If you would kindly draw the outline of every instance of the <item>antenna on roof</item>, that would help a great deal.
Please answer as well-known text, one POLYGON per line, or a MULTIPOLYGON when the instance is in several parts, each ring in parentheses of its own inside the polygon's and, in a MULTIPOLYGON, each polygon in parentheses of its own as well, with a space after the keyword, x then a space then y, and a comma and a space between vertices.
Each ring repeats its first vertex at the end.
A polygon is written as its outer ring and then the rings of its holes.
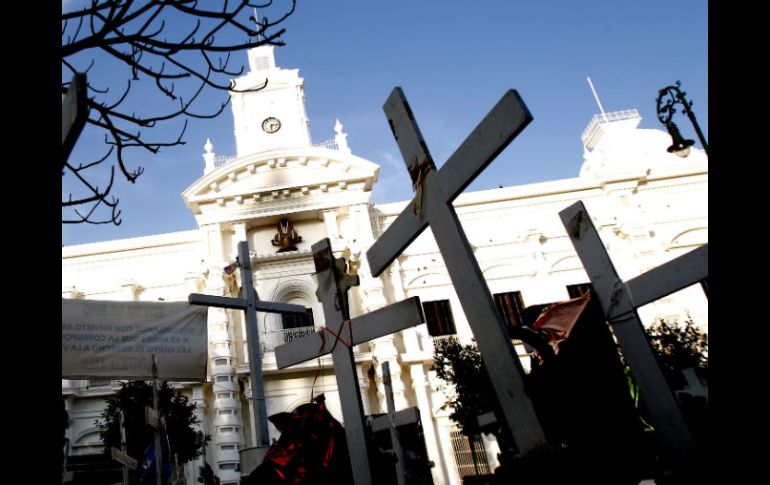
POLYGON ((255 26, 257 34, 257 40, 260 40, 260 37, 263 37, 264 40, 264 35, 260 35, 261 27, 256 7, 253 8, 254 14, 253 18, 255 22, 255 26))
POLYGON ((597 103, 599 107, 603 117, 606 122, 608 120, 607 119, 605 111, 601 103, 590 77, 587 77, 587 80, 594 96, 597 103))

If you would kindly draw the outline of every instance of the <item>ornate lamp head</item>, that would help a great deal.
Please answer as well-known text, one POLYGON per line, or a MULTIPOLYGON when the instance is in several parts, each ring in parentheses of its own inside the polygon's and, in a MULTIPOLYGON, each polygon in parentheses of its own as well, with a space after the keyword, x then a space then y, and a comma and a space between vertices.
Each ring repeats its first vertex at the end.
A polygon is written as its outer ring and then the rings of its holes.
POLYGON ((690 148, 694 143, 694 141, 690 139, 684 139, 675 123, 670 121, 665 125, 672 139, 672 145, 667 148, 668 153, 673 153, 682 158, 684 158, 688 156, 690 152, 690 148))

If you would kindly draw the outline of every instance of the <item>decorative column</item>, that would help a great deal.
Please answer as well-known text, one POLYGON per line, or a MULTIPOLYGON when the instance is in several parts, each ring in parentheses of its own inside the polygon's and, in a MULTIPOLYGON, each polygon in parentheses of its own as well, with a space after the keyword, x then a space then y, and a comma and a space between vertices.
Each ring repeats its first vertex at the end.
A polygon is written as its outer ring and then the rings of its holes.
POLYGON ((455 455, 452 443, 451 429, 453 430, 454 426, 448 417, 441 417, 436 420, 436 427, 438 434, 437 442, 443 458, 442 463, 444 468, 445 478, 443 482, 435 482, 454 485, 462 485, 462 480, 459 476, 455 455))
MULTIPOLYGON (((352 257, 360 263, 359 273, 361 277, 361 285, 351 290, 359 297, 362 309, 368 313, 383 307, 388 304, 384 291, 384 286, 381 278, 372 278, 367 258, 361 257, 366 249, 374 243, 374 236, 369 215, 369 204, 357 204, 350 207, 348 213, 354 236, 348 239, 347 243, 352 257)), ((399 360, 399 353, 396 342, 396 333, 371 341, 370 345, 374 360, 378 401, 380 410, 386 413, 387 405, 381 371, 381 364, 387 361, 390 365, 394 403, 397 410, 403 409, 409 406, 404 392, 405 388, 401 375, 401 366, 399 360)))
POLYGON ((452 454, 442 456, 441 449, 438 442, 429 392, 433 392, 429 388, 430 384, 426 377, 426 372, 422 364, 414 364, 409 367, 413 388, 417 401, 417 405, 419 409, 428 458, 434 462, 435 466, 431 468, 431 472, 434 484, 445 484, 449 483, 446 460, 453 458, 452 454))
POLYGON ((370 415, 372 412, 371 407, 369 403, 369 399, 368 394, 370 386, 370 382, 361 364, 356 364, 356 369, 362 401, 363 411, 364 415, 370 415))
MULTIPOLYGON (((445 472, 440 465, 442 461, 437 443, 430 399, 425 387, 429 385, 425 378, 425 371, 423 363, 424 354, 417 327, 412 327, 401 331, 406 358, 409 362, 409 371, 412 378, 412 388, 417 400, 416 404, 420 412, 428 456, 436 465, 431 470, 435 484, 446 483, 445 472), (414 361, 416 357, 420 362, 414 361)), ((395 259, 387 271, 389 283, 396 301, 401 301, 407 298, 404 288, 399 260, 395 259)))
POLYGON ((232 223, 232 232, 233 232, 231 253, 237 255, 238 251, 237 246, 239 242, 243 241, 247 241, 247 230, 245 221, 238 223, 232 223))
MULTIPOLYGON (((248 414, 250 426, 248 432, 249 433, 251 446, 257 446, 256 429, 256 417, 252 415, 252 395, 250 381, 247 377, 244 396, 246 403, 246 407, 242 409, 242 413, 248 414)), ((248 241, 247 236, 247 228, 245 222, 241 222, 232 224, 232 231, 230 254, 234 255, 238 254, 238 244, 242 241, 248 241)), ((243 352, 243 363, 247 364, 252 357, 248 354, 249 344, 246 336, 245 323, 243 316, 243 312, 238 312, 238 317, 234 317, 239 323, 241 327, 240 330, 241 340, 235 342, 239 350, 243 352)), ((243 431, 243 435, 245 438, 247 430, 243 429, 245 420, 241 414, 238 420, 238 424, 243 431)), ((243 281, 236 282, 236 287, 243 285, 243 281)), ((236 276, 241 273, 237 271, 231 276, 236 276)), ((244 287, 242 297, 246 297, 245 289, 244 287)), ((235 260, 235 256, 231 256, 229 260, 235 260)), ((237 364, 237 353, 234 364, 237 364)), ((257 352, 261 349, 255 349, 257 352)))
POLYGON ((336 209, 321 210, 320 213, 324 222, 327 235, 332 245, 332 249, 336 251, 343 248, 339 248, 340 242, 339 229, 337 221, 338 210, 336 209))
MULTIPOLYGON (((210 355, 210 363, 213 398, 211 409, 211 443, 214 447, 213 460, 217 466, 216 471, 222 482, 238 482, 241 474, 235 470, 240 466, 239 448, 242 443, 241 399, 235 371, 237 363, 234 348, 234 341, 228 309, 209 307, 208 312, 210 355)), ((219 225, 208 227, 209 256, 206 260, 211 261, 208 268, 205 293, 220 296, 227 296, 223 276, 223 268, 231 262, 225 251, 224 242, 226 229, 219 225)))
MULTIPOLYGON (((404 301, 407 297, 404 287, 403 281, 401 277, 401 270, 398 258, 395 258, 387 272, 389 281, 396 301, 404 301)), ((422 347, 417 327, 412 327, 402 331, 401 333, 406 353, 409 354, 417 354, 421 352, 422 347)))

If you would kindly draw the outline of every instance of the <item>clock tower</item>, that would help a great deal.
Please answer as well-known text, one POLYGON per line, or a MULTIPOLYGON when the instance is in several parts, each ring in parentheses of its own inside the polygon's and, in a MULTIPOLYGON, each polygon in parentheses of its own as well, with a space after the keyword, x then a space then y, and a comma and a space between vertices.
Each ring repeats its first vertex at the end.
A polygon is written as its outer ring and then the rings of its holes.
POLYGON ((280 148, 309 147, 311 143, 308 120, 305 107, 304 90, 304 80, 298 75, 298 69, 282 69, 276 66, 275 61, 274 46, 262 46, 248 50, 249 73, 234 80, 234 89, 230 92, 234 120, 237 157, 280 148))

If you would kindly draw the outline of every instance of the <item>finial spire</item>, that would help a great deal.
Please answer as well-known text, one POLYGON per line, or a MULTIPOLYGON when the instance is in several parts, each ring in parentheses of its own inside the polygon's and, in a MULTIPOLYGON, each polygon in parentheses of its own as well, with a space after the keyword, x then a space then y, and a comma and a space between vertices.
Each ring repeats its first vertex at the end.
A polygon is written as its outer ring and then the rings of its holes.
POLYGON ((207 140, 204 146, 205 153, 203 155, 204 160, 205 164, 204 169, 204 174, 211 172, 215 169, 215 162, 216 156, 213 150, 213 144, 207 136, 207 140))
POLYGON ((351 153, 350 149, 347 142, 347 134, 343 132, 343 126, 339 119, 337 119, 334 127, 335 133, 335 141, 337 145, 339 151, 351 153))

